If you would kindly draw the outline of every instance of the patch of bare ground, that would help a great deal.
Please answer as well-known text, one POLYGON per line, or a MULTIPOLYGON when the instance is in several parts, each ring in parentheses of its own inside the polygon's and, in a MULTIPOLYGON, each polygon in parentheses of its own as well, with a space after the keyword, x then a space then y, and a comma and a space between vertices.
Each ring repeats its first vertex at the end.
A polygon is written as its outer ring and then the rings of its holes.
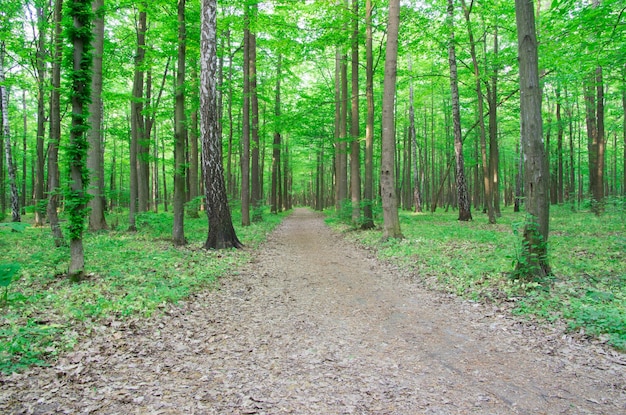
POLYGON ((176 306, 169 307, 165 315, 145 321, 113 322, 100 328, 50 368, 40 368, 0 378, 0 413, 15 414, 95 413, 99 414, 626 414, 626 358, 599 345, 576 341, 558 329, 525 323, 494 306, 471 303, 420 288, 396 270, 372 258, 328 229, 319 215, 299 208, 275 231, 250 264, 235 275, 223 278, 218 290, 203 292, 176 306))

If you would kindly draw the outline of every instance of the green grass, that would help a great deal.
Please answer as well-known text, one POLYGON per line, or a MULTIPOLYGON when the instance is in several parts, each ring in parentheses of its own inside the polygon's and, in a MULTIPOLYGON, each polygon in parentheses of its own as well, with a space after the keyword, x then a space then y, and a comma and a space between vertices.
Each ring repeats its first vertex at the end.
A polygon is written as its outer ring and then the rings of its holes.
POLYGON ((626 350, 626 211, 621 203, 608 204, 605 215, 597 217, 588 211, 573 212, 570 206, 551 206, 551 214, 549 244, 549 259, 554 275, 546 284, 528 283, 513 280, 511 276, 521 243, 513 231, 524 218, 507 207, 496 225, 489 225, 485 215, 473 211, 475 221, 467 223, 457 222, 457 212, 417 213, 401 212, 401 225, 405 239, 382 241, 380 230, 355 232, 331 214, 327 220, 330 225, 345 232, 350 239, 376 250, 379 257, 410 269, 418 282, 432 289, 448 292, 476 301, 515 301, 514 313, 547 321, 564 320, 569 328, 603 340, 620 350, 626 350))
POLYGON ((171 241, 172 213, 142 213, 137 218, 138 233, 127 233, 127 214, 118 214, 107 217, 108 224, 117 224, 116 229, 104 232, 86 233, 84 238, 87 278, 76 285, 63 276, 69 265, 69 248, 55 248, 49 228, 25 227, 16 232, 9 226, 0 227, 0 263, 19 263, 21 267, 19 273, 20 278, 9 285, 7 301, 0 304, 0 371, 8 373, 33 365, 45 365, 61 352, 71 349, 80 337, 80 333, 87 333, 96 325, 107 319, 123 319, 131 317, 147 317, 163 309, 167 303, 175 303, 191 294, 214 286, 218 279, 249 259, 250 250, 256 248, 285 215, 264 215, 264 221, 248 227, 237 226, 241 221, 236 211, 233 218, 238 236, 247 247, 243 250, 208 251, 201 248, 207 236, 207 220, 202 211, 198 219, 185 218, 185 233, 189 244, 181 248, 174 247, 171 241))

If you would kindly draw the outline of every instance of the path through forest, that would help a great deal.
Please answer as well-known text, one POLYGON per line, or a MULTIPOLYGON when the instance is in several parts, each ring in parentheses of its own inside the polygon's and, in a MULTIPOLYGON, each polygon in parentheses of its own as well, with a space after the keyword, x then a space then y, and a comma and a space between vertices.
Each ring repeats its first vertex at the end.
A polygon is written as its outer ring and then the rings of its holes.
POLYGON ((321 216, 306 209, 298 209, 273 233, 252 262, 236 275, 223 278, 219 290, 202 293, 177 306, 169 307, 166 315, 146 321, 110 322, 52 367, 0 378, 0 413, 197 414, 626 414, 626 369, 624 357, 591 344, 580 344, 556 330, 525 324, 494 306, 476 304, 422 289, 392 267, 382 264, 326 227, 321 216))

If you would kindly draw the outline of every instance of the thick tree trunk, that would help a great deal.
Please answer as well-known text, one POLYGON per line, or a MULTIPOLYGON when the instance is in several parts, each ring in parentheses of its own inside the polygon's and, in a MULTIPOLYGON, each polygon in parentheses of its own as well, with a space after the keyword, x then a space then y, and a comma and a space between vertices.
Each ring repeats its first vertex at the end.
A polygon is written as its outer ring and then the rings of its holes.
POLYGON ((360 210, 361 194, 360 159, 359 120, 359 51, 359 36, 358 17, 359 9, 358 4, 359 0, 352 0, 352 19, 353 24, 352 39, 351 76, 351 116, 350 139, 350 175, 351 191, 352 213, 352 223, 357 226, 361 221, 361 208, 360 210))
POLYGON ((104 38, 104 0, 93 0, 92 9, 94 13, 93 30, 93 72, 91 88, 91 102, 89 108, 91 130, 89 134, 89 144, 90 150, 87 156, 87 167, 91 173, 91 185, 87 191, 91 195, 90 206, 89 229, 93 231, 108 229, 104 214, 105 209, 103 152, 102 103, 101 97, 102 89, 102 65, 104 38))
POLYGON ((8 112, 8 92, 4 84, 5 80, 4 62, 5 52, 5 44, 3 40, 0 44, 0 98, 2 117, 3 137, 4 139, 6 164, 9 177, 9 183, 11 191, 11 200, 12 222, 21 222, 19 195, 17 186, 16 173, 12 155, 10 128, 8 112))
POLYGON ((494 60, 495 60, 493 72, 491 78, 491 83, 488 87, 488 95, 487 93, 489 112, 489 175, 494 215, 501 218, 500 199, 499 168, 498 122, 498 118, 497 114, 498 104, 498 36, 497 25, 494 34, 494 60))
POLYGON ((178 56, 176 77, 175 106, 174 114, 175 118, 175 135, 174 139, 175 143, 174 154, 175 158, 174 177, 173 220, 172 238, 175 246, 181 246, 186 244, 184 232, 185 181, 185 152, 186 130, 185 103, 185 73, 186 43, 185 6, 185 0, 178 0, 178 56))
POLYGON ((64 240, 57 213, 59 197, 59 176, 58 155, 61 132, 60 98, 61 66, 63 42, 62 35, 62 0, 56 0, 54 10, 54 53, 52 62, 51 83, 52 85, 50 103, 50 139, 48 149, 48 187, 49 199, 47 207, 47 214, 55 243, 57 247, 64 245, 64 240))
MULTIPOLYGON (((35 214, 35 226, 43 226, 45 210, 41 210, 41 204, 44 200, 45 162, 44 148, 46 115, 45 114, 46 62, 45 62, 46 48, 45 29, 47 14, 43 7, 37 7, 38 33, 36 59, 37 84, 38 88, 37 109, 37 133, 36 152, 37 156, 34 192, 35 214)), ((23 195, 27 193, 24 190, 23 195)))
POLYGON ((243 247, 236 235, 232 222, 226 193, 222 161, 221 141, 219 133, 219 110, 217 104, 217 51, 216 28, 216 0, 202 0, 201 29, 201 93, 200 97, 203 177, 206 199, 205 208, 208 219, 208 236, 204 246, 206 249, 237 248, 243 247))
POLYGON ((524 239, 522 255, 517 265, 517 271, 523 278, 540 281, 551 273, 547 253, 549 226, 549 175, 548 164, 542 135, 541 90, 539 82, 537 41, 532 0, 515 0, 518 36, 519 69, 520 77, 520 109, 522 148, 524 163, 525 204, 528 217, 524 230, 524 239))
POLYGON ((461 128, 458 80, 456 57, 454 31, 454 5, 453 0, 448 0, 448 5, 447 9, 450 28, 450 35, 448 51, 449 55, 450 79, 451 97, 453 124, 454 145, 456 166, 456 180, 459 216, 457 220, 464 221, 472 220, 471 209, 464 168, 463 142, 461 128))
POLYGON ((385 63, 384 90, 383 95, 381 171, 381 192, 383 207, 383 238, 402 238, 397 204, 395 168, 394 164, 395 150, 395 117, 394 113, 396 86, 399 20, 399 0, 389 0, 389 10, 387 44, 385 63))

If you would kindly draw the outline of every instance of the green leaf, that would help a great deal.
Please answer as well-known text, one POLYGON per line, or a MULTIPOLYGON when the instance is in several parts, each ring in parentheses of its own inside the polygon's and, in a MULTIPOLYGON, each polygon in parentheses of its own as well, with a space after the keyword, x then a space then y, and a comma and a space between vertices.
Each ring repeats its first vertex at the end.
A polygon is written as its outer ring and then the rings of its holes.
POLYGON ((16 275, 20 268, 20 263, 8 263, 6 264, 0 264, 0 287, 8 287, 12 281, 14 276, 16 275))

